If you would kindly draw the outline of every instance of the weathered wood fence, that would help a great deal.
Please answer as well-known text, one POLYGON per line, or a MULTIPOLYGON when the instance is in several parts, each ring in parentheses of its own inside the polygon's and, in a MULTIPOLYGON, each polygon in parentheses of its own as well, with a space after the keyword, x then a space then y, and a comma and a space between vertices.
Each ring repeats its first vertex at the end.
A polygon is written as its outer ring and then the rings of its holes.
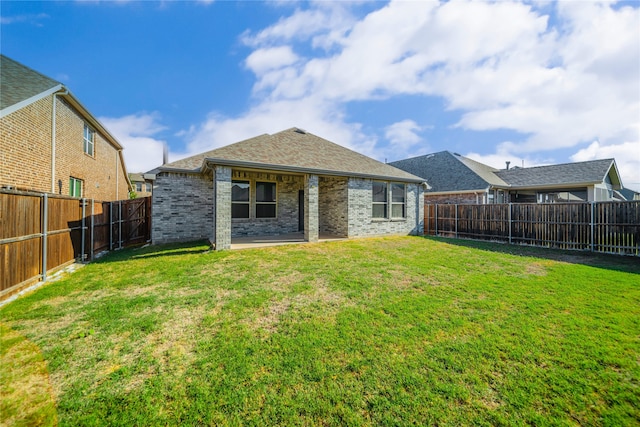
POLYGON ((615 254, 640 256, 640 202, 636 201, 622 202, 556 203, 550 204, 502 204, 480 205, 444 204, 425 204, 425 234, 449 237, 480 239, 563 249, 570 249, 615 254))
POLYGON ((74 198, 52 194, 6 190, 0 190, 0 301, 37 281, 45 281, 52 272, 73 262, 91 260, 101 252, 148 241, 150 237, 151 199, 147 197, 138 199, 108 202, 74 198))

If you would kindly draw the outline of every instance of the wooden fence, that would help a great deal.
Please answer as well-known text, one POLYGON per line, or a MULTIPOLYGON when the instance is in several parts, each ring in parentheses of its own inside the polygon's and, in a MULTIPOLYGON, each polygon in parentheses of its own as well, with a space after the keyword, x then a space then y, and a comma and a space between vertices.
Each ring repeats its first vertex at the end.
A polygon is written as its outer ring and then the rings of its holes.
POLYGON ((622 202, 556 203, 550 204, 499 204, 485 205, 425 204, 425 234, 449 237, 489 240, 563 249, 585 250, 604 253, 640 256, 640 202, 636 201, 622 202))
POLYGON ((73 198, 51 194, 5 190, 0 190, 0 301, 37 281, 45 281, 52 272, 76 261, 92 260, 98 253, 148 241, 150 237, 151 199, 147 198, 109 202, 73 198))

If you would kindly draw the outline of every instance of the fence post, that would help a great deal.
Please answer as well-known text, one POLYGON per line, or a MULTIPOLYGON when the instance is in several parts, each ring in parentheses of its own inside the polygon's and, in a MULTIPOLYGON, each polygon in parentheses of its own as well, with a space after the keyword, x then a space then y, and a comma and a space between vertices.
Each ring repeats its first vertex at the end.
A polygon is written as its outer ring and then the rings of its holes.
POLYGON ((85 257, 85 237, 86 239, 85 231, 85 227, 86 205, 86 199, 82 197, 81 202, 82 211, 81 214, 81 254, 80 261, 84 263, 85 257))
POLYGON ((42 200, 43 205, 42 214, 42 248, 42 282, 46 281, 47 277, 47 249, 48 227, 48 195, 44 192, 42 200))
POLYGON ((437 203, 433 206, 435 206, 435 235, 437 238, 438 234, 438 205, 437 203))
POLYGON ((91 198, 91 213, 90 228, 91 226, 90 233, 90 259, 93 260, 94 258, 94 210, 95 200, 91 198))
POLYGON ((590 240, 590 244, 591 252, 595 252, 595 241, 594 237, 595 227, 595 201, 591 201, 590 204, 590 235, 591 233, 590 240))
POLYGON ((455 223, 455 237, 458 238, 458 204, 456 203, 454 207, 455 209, 455 215, 454 219, 455 223))
POLYGON ((122 247, 122 239, 121 234, 122 222, 122 201, 119 201, 119 205, 118 224, 118 248, 121 249, 122 247))
POLYGON ((112 251, 113 249, 113 202, 109 202, 109 217, 110 215, 109 222, 109 250, 112 251))
POLYGON ((512 244, 512 203, 509 203, 508 205, 509 207, 508 216, 509 236, 509 244, 512 244))

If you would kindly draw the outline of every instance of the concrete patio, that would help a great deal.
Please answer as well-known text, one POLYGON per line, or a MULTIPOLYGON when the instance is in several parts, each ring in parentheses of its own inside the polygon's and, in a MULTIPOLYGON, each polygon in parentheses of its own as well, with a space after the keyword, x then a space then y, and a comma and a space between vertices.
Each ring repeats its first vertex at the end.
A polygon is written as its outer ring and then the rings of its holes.
MULTIPOLYGON (((309 243, 305 241, 303 232, 297 232, 293 233, 290 233, 278 235, 260 236, 232 237, 231 242, 231 250, 242 249, 276 246, 294 244, 300 244, 309 243)), ((346 240, 346 238, 342 237, 324 234, 320 234, 318 242, 341 240, 346 240)))

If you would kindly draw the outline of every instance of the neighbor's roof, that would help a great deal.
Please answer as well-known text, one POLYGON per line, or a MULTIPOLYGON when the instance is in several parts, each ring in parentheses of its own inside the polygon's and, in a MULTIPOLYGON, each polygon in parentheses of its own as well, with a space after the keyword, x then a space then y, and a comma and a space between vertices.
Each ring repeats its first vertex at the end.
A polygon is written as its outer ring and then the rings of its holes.
POLYGON ((611 175, 613 185, 621 186, 621 184, 618 172, 616 168, 614 159, 604 159, 599 160, 525 168, 520 168, 516 167, 508 170, 501 170, 495 173, 513 188, 537 187, 565 185, 592 184, 602 183, 613 168, 615 173, 611 175))
POLYGON ((484 191, 492 185, 507 187, 506 183, 495 175, 496 169, 449 151, 444 151, 435 153, 393 162, 389 164, 421 177, 430 185, 429 193, 442 192, 484 191))
POLYGON ((297 128, 293 128, 271 135, 265 134, 203 153, 161 166, 159 170, 178 170, 200 172, 207 163, 247 168, 269 169, 302 173, 313 173, 321 175, 339 175, 391 179, 412 182, 424 182, 421 178, 361 154, 297 128))
POLYGON ((0 111, 51 90, 59 90, 62 84, 3 55, 0 55, 0 111))

